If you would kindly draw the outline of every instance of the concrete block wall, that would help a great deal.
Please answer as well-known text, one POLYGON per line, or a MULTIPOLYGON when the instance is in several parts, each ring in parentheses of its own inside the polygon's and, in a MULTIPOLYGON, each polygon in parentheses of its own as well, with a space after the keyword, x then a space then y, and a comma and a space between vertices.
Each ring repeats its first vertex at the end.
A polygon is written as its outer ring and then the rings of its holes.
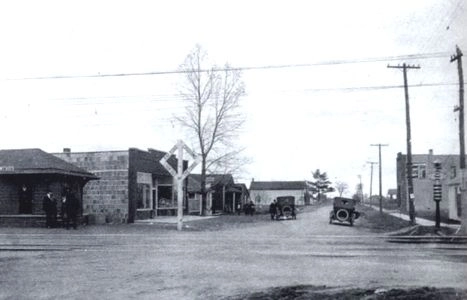
POLYGON ((103 151, 101 152, 75 152, 54 153, 54 155, 68 162, 76 165, 94 174, 100 178, 99 180, 93 180, 87 183, 83 190, 83 213, 93 215, 99 220, 104 220, 108 223, 126 223, 128 219, 129 198, 128 193, 129 183, 128 179, 129 161, 129 151, 103 151))

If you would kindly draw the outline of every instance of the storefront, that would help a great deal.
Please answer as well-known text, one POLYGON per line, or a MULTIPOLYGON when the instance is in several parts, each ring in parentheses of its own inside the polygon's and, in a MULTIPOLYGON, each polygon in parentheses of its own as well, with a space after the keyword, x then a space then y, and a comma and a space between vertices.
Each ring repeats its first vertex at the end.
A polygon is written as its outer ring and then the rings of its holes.
MULTIPOLYGON (((167 153, 150 148, 146 151, 134 148, 120 151, 73 152, 66 147, 62 153, 54 153, 54 155, 80 167, 96 174, 101 180, 92 182, 85 187, 83 199, 85 212, 93 216, 101 222, 114 223, 131 223, 139 219, 148 219, 163 215, 175 215, 177 208, 177 198, 174 179, 160 163, 160 159, 167 153)), ((171 157, 168 162, 175 167, 177 163, 176 157, 171 157)))

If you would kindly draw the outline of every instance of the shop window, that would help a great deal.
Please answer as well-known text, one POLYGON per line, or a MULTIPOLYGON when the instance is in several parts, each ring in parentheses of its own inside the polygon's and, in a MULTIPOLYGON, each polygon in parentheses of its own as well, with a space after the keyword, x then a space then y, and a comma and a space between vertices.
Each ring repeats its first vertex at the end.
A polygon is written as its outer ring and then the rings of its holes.
POLYGON ((149 173, 137 172, 137 208, 140 209, 151 209, 153 208, 151 188, 152 189, 151 183, 152 185, 152 175, 149 173))
POLYGON ((450 171, 450 178, 452 179, 456 178, 457 174, 456 170, 457 172, 457 170, 456 166, 451 166, 450 171))
POLYGON ((161 209, 162 208, 172 208, 176 206, 174 199, 174 196, 173 189, 172 185, 159 185, 157 189, 157 199, 158 203, 157 204, 157 208, 161 209))
POLYGON ((137 208, 140 209, 152 209, 151 193, 151 189, 150 185, 141 183, 138 183, 137 188, 138 186, 137 199, 137 208))

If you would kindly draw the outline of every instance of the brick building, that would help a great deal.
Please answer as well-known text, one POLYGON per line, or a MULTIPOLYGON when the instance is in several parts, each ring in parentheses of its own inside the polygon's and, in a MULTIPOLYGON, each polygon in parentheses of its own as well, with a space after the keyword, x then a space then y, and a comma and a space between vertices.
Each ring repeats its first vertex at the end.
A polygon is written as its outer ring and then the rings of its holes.
MULTIPOLYGON (((100 223, 105 222, 132 223, 137 219, 144 219, 156 217, 160 215, 167 215, 176 214, 177 204, 176 188, 174 188, 174 179, 158 161, 167 153, 152 149, 145 151, 134 148, 120 151, 72 152, 66 147, 62 153, 54 153, 55 156, 95 174, 100 177, 99 181, 92 182, 83 189, 83 207, 85 212, 96 218, 96 222, 100 223)), ((175 169, 177 165, 176 158, 172 156, 168 161, 175 169)))
MULTIPOLYGON (((84 188, 90 180, 95 181, 98 177, 87 171, 54 156, 39 149, 19 149, 15 150, 0 150, 0 224, 23 225, 30 226, 44 223, 44 213, 42 209, 42 200, 48 190, 52 192, 58 201, 66 188, 70 188, 72 193, 79 199, 81 206, 83 191, 84 188)), ((82 208, 79 213, 81 217, 82 208)))
MULTIPOLYGON (((420 216, 434 215, 436 210, 436 205, 433 199, 433 186, 434 182, 432 178, 435 171, 434 166, 434 161, 441 162, 441 171, 442 177, 441 181, 442 189, 442 199, 440 202, 440 212, 442 217, 453 220, 460 220, 461 210, 460 195, 461 175, 460 170, 459 155, 434 155, 431 148, 427 154, 412 154, 412 173, 415 202, 414 202, 416 214, 420 216)), ((397 159, 397 197, 400 201, 400 211, 408 214, 409 210, 407 179, 407 171, 406 164, 407 156, 398 152, 397 159)))

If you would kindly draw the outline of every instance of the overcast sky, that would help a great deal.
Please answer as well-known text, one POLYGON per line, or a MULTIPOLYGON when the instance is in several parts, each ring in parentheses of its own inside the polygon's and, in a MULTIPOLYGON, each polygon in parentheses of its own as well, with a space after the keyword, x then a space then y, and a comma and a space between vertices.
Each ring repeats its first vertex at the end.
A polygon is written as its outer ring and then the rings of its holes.
MULTIPOLYGON (((467 4, 465 0, 375 1, 88 1, 1 1, 0 6, 0 102, 1 149, 40 148, 49 152, 60 152, 65 146, 75 151, 120 150, 136 147, 142 149, 152 148, 167 151, 184 135, 172 120, 172 116, 182 111, 183 103, 178 91, 183 79, 181 74, 138 76, 81 77, 91 75, 140 73, 176 70, 197 43, 208 52, 210 59, 220 65, 227 62, 236 67, 290 66, 279 68, 244 70, 243 75, 247 93, 241 102, 247 118, 239 143, 253 161, 240 181, 293 180, 312 179, 311 172, 317 169, 327 172, 330 180, 347 182, 352 194, 361 174, 365 193, 369 193, 370 166, 367 161, 378 161, 378 148, 369 145, 380 143, 389 145, 382 148, 383 192, 396 187, 396 156, 398 152, 406 153, 406 123, 402 71, 386 66, 407 63, 422 67, 408 72, 411 110, 413 154, 422 154, 431 149, 437 154, 459 154, 458 115, 452 109, 459 103, 457 65, 449 61, 457 45, 467 53, 467 4)), ((373 192, 378 192, 377 169, 374 169, 373 192)))

